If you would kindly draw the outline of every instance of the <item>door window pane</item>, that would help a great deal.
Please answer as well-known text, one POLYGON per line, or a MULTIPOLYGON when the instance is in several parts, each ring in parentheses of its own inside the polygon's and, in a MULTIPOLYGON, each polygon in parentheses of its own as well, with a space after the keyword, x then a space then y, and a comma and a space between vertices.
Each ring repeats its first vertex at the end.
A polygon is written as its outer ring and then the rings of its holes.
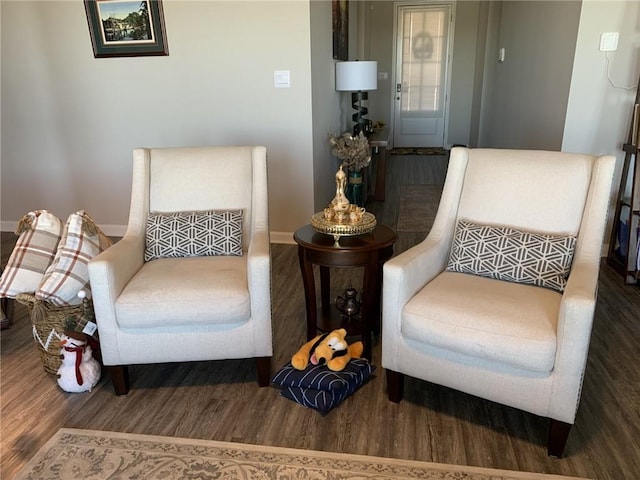
POLYGON ((437 7, 427 9, 413 10, 409 9, 404 11, 402 22, 402 85, 403 91, 401 105, 402 113, 421 112, 440 113, 443 107, 443 92, 445 57, 445 48, 448 22, 445 10, 437 7))

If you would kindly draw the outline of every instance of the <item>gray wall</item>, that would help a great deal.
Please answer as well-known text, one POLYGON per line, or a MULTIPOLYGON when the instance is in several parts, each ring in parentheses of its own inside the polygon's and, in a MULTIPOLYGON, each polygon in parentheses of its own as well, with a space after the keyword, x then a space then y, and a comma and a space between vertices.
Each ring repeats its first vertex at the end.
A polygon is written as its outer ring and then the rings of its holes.
MULTIPOLYGON (((478 50, 478 41, 480 1, 464 1, 457 3, 455 14, 455 31, 453 43, 453 60, 451 74, 451 92, 448 127, 448 138, 444 141, 449 145, 456 144, 471 145, 472 123, 472 111, 473 101, 476 96, 476 84, 478 80, 475 74, 477 68, 483 66, 477 64, 478 50)), ((481 41, 485 40, 481 37, 481 41)))
MULTIPOLYGON (((122 231, 128 216, 132 149, 137 146, 166 146, 240 143, 267 145, 269 157, 271 227, 276 240, 290 240, 290 234, 332 197, 335 164, 326 144, 326 133, 346 128, 348 98, 334 91, 334 62, 331 57, 330 2, 323 0, 233 2, 164 0, 169 57, 93 59, 83 2, 77 1, 0 1, 1 95, 1 194, 0 217, 2 230, 13 230, 16 221, 29 210, 46 207, 62 218, 82 207, 113 235, 122 231), (291 89, 273 89, 273 70, 291 70, 291 89)), ((618 87, 634 85, 640 73, 639 1, 589 1, 579 2, 460 1, 456 8, 458 23, 454 37, 453 96, 448 142, 480 146, 554 148, 573 151, 616 154, 622 160, 621 146, 626 137, 635 90, 618 87), (610 54, 610 73, 618 88, 607 79, 605 55, 598 51, 599 35, 606 31, 620 31, 620 49, 610 54), (495 58, 500 44, 507 49, 507 61, 499 66, 495 58)), ((389 121, 392 98, 393 1, 351 2, 352 21, 366 31, 351 32, 350 58, 375 59, 389 80, 379 80, 379 90, 370 94, 370 119, 389 121)))
POLYGON ((368 3, 371 7, 365 10, 368 17, 366 24, 370 33, 367 37, 369 54, 367 60, 376 60, 378 64, 378 72, 386 74, 386 79, 378 78, 378 90, 369 93, 369 118, 373 121, 382 121, 389 125, 392 114, 392 106, 394 95, 392 80, 394 68, 393 63, 393 27, 394 9, 393 2, 387 1, 373 1, 368 3))
MULTIPOLYGON (((561 145, 581 4, 575 1, 541 2, 537 1, 491 2, 471 0, 456 2, 449 117, 446 145, 462 144, 471 146, 537 148, 560 149, 561 145), (497 47, 505 47, 507 54, 505 63, 497 63, 497 47)), ((379 71, 387 72, 390 80, 393 73, 394 1, 372 1, 370 11, 370 59, 379 61, 379 71)), ((380 81, 378 91, 370 94, 371 120, 382 119, 389 123, 392 116, 393 86, 390 81, 380 81)))
MULTIPOLYGON (((496 1, 457 1, 452 71, 452 89, 447 144, 459 143, 477 147, 544 149, 614 155, 618 158, 616 187, 619 181, 623 157, 622 144, 626 143, 640 68, 640 3, 634 0, 536 1, 496 1), (620 32, 619 50, 606 54, 598 50, 600 35, 605 32, 620 32), (498 62, 498 50, 504 46, 506 53, 504 64, 498 62)), ((379 70, 392 75, 394 3, 390 1, 372 1, 369 25, 370 59, 379 61, 379 70)), ((371 98, 371 118, 390 121, 393 91, 390 82, 379 82, 379 89, 371 98)), ((613 189, 608 230, 611 226, 617 188, 613 189)))
MULTIPOLYGON (((313 0, 310 4, 311 56, 313 110, 312 111, 313 125, 312 131, 314 164, 313 169, 314 211, 319 211, 325 208, 335 195, 335 174, 338 164, 337 160, 331 155, 328 139, 329 133, 338 133, 352 127, 347 125, 349 95, 335 91, 335 61, 333 57, 332 32, 332 5, 330 1, 322 0, 313 0)), ((358 45, 356 27, 358 16, 357 2, 350 2, 349 16, 352 25, 349 34, 349 50, 355 59, 358 45)))
POLYGON ((479 140, 479 146, 509 148, 531 148, 557 150, 561 149, 581 5, 578 1, 511 1, 503 2, 497 48, 505 48, 505 61, 498 64, 496 51, 487 57, 488 67, 494 69, 492 92, 487 107, 492 111, 487 121, 488 126, 479 140))
MULTIPOLYGON (((472 105, 475 89, 479 88, 475 78, 479 7, 482 2, 473 0, 457 2, 455 8, 456 23, 453 41, 453 49, 450 114, 448 125, 448 137, 444 140, 448 144, 469 144, 471 133, 472 105)), ((378 71, 387 74, 387 80, 379 79, 377 91, 369 93, 370 120, 381 120, 390 125, 393 114, 394 87, 392 83, 394 67, 393 61, 394 47, 394 21, 395 9, 393 1, 366 1, 369 6, 364 12, 368 17, 366 24, 370 31, 367 37, 369 57, 365 59, 378 61, 378 71)))
POLYGON ((1 217, 3 230, 13 230, 16 221, 27 211, 45 208, 64 219, 75 210, 84 209, 109 232, 119 234, 127 221, 130 193, 132 148, 139 146, 167 146, 233 144, 261 144, 267 146, 269 167, 271 229, 276 232, 291 232, 307 221, 314 210, 314 182, 312 124, 310 2, 236 2, 167 0, 163 1, 169 52, 167 57, 112 58, 94 59, 83 1, 1 2, 2 76, 2 142, 1 217), (291 70, 291 89, 274 89, 274 70, 291 70))

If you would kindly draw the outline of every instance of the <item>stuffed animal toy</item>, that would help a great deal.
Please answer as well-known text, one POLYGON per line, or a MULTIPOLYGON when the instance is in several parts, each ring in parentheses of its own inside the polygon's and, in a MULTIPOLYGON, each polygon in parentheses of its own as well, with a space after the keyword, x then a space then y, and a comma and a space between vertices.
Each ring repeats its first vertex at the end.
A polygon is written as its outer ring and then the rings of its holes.
POLYGON ((362 342, 358 341, 350 345, 347 344, 346 337, 347 333, 345 329, 338 329, 328 333, 317 336, 313 339, 302 346, 293 356, 291 360, 292 366, 298 370, 304 370, 310 362, 313 365, 326 365, 331 371, 339 371, 343 370, 351 358, 360 358, 364 347, 362 342))
POLYGON ((101 374, 101 368, 99 363, 92 355, 92 349, 86 338, 82 338, 84 334, 66 332, 62 336, 60 342, 62 363, 57 372, 57 381, 59 386, 65 391, 75 393, 90 391, 99 381, 101 374))

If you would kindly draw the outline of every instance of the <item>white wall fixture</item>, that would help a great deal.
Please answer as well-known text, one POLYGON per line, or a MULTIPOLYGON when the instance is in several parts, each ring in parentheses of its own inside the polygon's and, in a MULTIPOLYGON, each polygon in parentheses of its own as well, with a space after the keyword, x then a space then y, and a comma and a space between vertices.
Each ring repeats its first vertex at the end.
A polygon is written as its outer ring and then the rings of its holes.
POLYGON ((290 70, 284 71, 274 71, 274 88, 290 88, 290 70))
POLYGON ((618 46, 619 32, 606 32, 602 33, 600 43, 600 51, 616 51, 618 46))

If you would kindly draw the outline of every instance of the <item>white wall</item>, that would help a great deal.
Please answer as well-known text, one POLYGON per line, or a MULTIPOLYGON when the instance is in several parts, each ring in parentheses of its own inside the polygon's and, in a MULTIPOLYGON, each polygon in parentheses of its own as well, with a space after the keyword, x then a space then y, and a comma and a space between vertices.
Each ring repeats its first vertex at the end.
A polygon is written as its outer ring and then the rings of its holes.
POLYGON ((64 219, 75 210, 84 209, 111 234, 118 234, 128 218, 132 149, 137 146, 165 146, 233 144, 264 144, 268 149, 271 227, 274 232, 291 232, 308 220, 314 209, 309 1, 197 1, 167 0, 163 1, 169 52, 167 57, 111 58, 94 59, 83 1, 0 1, 1 14, 2 56, 2 156, 1 229, 10 231, 25 212, 45 207, 64 219), (273 70, 291 70, 291 89, 274 89, 273 70))
POLYGON ((566 151, 587 152, 598 154, 616 154, 621 161, 624 156, 622 152, 622 145, 627 142, 632 112, 640 71, 640 3, 633 1, 594 1, 588 0, 583 2, 578 35, 562 148, 566 151), (618 51, 606 53, 599 51, 600 35, 605 32, 620 32, 618 51))
MULTIPOLYGON (((627 142, 640 71, 640 3, 635 1, 602 1, 584 0, 582 8, 573 71, 562 146, 562 151, 585 152, 597 154, 613 154, 618 158, 614 190, 612 194, 609 217, 605 241, 608 242, 614 215, 624 156, 622 145, 627 142), (599 50, 600 35, 605 32, 619 32, 618 50, 607 54, 599 50)), ((630 175, 625 189, 630 193, 631 179, 630 175)))

